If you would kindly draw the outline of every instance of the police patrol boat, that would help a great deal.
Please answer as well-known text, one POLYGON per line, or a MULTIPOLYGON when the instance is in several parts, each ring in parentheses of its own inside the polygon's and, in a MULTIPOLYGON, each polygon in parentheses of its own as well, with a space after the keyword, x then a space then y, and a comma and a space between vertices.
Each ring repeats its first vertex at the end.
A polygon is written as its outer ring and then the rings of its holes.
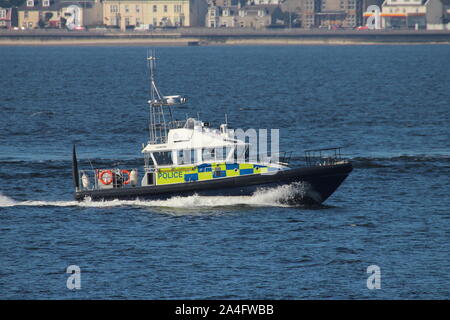
POLYGON ((150 123, 149 127, 150 137, 147 145, 143 145, 144 166, 142 172, 136 168, 95 168, 79 170, 75 147, 73 145, 72 167, 75 190, 75 199, 108 200, 163 199, 175 196, 203 195, 226 196, 251 195, 260 188, 270 188, 288 185, 295 191, 285 200, 290 204, 320 204, 332 194, 346 178, 352 170, 352 164, 341 157, 341 148, 305 150, 304 164, 298 167, 290 167, 289 162, 291 157, 289 153, 274 154, 260 159, 250 159, 248 150, 251 145, 243 139, 238 139, 233 129, 229 128, 227 121, 218 128, 211 128, 208 123, 195 118, 188 118, 182 121, 174 120, 172 107, 186 103, 186 99, 180 95, 164 96, 158 88, 154 79, 155 57, 153 53, 147 57, 150 74, 150 123))

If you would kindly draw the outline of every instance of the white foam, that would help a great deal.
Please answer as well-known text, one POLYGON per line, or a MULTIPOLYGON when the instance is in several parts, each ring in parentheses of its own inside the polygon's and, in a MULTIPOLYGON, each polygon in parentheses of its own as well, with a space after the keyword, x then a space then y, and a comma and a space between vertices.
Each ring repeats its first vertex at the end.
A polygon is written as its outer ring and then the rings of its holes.
POLYGON ((0 207, 11 207, 17 205, 17 202, 10 198, 0 193, 0 207))
POLYGON ((81 201, 16 201, 4 195, 0 194, 0 207, 25 206, 33 206, 37 207, 42 206, 67 207, 95 207, 99 208, 106 207, 119 207, 123 206, 146 207, 163 207, 180 208, 221 207, 242 205, 257 206, 287 206, 285 202, 298 194, 304 194, 305 190, 304 186, 300 184, 291 184, 269 189, 260 189, 250 196, 205 196, 195 195, 183 197, 174 197, 164 200, 121 200, 99 201, 92 201, 88 199, 81 201))

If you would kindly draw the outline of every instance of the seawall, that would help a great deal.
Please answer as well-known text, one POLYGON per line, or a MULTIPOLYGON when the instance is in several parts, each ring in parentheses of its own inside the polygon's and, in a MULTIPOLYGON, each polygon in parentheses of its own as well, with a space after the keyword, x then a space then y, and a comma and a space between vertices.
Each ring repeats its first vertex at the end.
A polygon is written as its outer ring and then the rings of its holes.
POLYGON ((185 28, 177 29, 147 31, 130 31, 126 32, 114 31, 78 31, 56 30, 22 30, 10 31, 4 30, 0 31, 0 45, 140 45, 145 46, 150 45, 154 46, 185 45, 321 45, 384 44, 450 44, 450 31, 425 31, 403 30, 310 30, 292 29, 274 30, 234 29, 185 28))

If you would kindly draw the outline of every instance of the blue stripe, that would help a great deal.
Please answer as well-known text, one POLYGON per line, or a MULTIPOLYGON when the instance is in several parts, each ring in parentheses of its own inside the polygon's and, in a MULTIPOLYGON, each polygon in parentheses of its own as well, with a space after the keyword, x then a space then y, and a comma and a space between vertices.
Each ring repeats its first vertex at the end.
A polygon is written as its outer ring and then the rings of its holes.
POLYGON ((230 170, 239 169, 239 164, 226 164, 226 170, 230 170))
POLYGON ((240 175, 252 174, 254 173, 253 170, 254 169, 241 169, 240 171, 240 175))
POLYGON ((226 177, 226 171, 214 171, 213 176, 213 178, 226 177))
POLYGON ((192 174, 185 174, 184 177, 185 182, 193 181, 197 181, 198 179, 198 174, 196 173, 192 174))
POLYGON ((211 172, 211 164, 202 164, 198 166, 198 172, 211 172))

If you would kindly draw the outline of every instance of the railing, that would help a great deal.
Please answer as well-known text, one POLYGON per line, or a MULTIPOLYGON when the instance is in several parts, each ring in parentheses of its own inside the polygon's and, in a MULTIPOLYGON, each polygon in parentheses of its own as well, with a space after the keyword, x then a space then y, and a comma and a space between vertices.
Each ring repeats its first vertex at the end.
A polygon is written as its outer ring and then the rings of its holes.
POLYGON ((181 120, 183 121, 174 120, 176 121, 169 121, 162 123, 152 124, 150 128, 151 132, 155 133, 155 137, 150 139, 150 143, 155 144, 162 144, 167 143, 167 139, 168 131, 172 129, 175 129, 184 128, 186 124, 186 120, 181 120))
POLYGON ((342 147, 336 147, 332 148, 314 149, 309 150, 305 150, 305 162, 307 166, 325 166, 334 165, 347 162, 342 156, 341 151, 342 147))
POLYGON ((259 162, 260 161, 281 164, 286 164, 286 165, 290 162, 292 155, 293 151, 284 151, 280 152, 274 153, 269 156, 265 155, 258 155, 259 162))
POLYGON ((130 175, 133 170, 137 172, 137 177, 139 177, 137 169, 125 169, 101 169, 79 170, 79 182, 80 190, 94 190, 101 189, 124 188, 133 187, 137 185, 138 181, 133 181, 130 175))
POLYGON ((284 151, 279 153, 279 161, 280 163, 284 163, 288 164, 290 162, 292 155, 293 151, 284 151))
POLYGON ((169 121, 165 123, 159 123, 151 125, 157 130, 165 130, 181 128, 185 127, 186 122, 185 120, 181 121, 177 121, 169 121))

